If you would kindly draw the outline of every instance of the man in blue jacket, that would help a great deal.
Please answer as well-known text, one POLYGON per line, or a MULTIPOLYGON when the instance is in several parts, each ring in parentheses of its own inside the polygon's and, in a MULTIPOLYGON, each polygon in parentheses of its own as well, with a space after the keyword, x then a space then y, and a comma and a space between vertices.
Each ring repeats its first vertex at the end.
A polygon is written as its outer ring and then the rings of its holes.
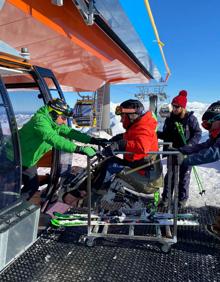
POLYGON ((220 159, 220 101, 217 101, 209 106, 209 107, 202 117, 202 126, 209 131, 209 139, 205 142, 191 146, 184 146, 178 149, 184 154, 189 155, 189 156, 183 160, 183 165, 198 165, 207 163, 214 162, 220 159))
MULTIPOLYGON (((210 105, 206 112, 202 115, 202 126, 209 131, 209 138, 206 142, 192 146, 185 146, 179 149, 182 153, 188 155, 183 161, 182 166, 190 166, 203 164, 213 162, 220 160, 220 100, 210 105)), ((208 229, 219 236, 220 236, 220 212, 214 224, 208 226, 208 229)))

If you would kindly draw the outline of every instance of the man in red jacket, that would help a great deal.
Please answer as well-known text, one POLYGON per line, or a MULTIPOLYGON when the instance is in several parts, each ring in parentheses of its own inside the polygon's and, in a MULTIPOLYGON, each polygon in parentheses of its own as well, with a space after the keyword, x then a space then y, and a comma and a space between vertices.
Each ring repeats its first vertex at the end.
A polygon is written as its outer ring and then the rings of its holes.
MULTIPOLYGON (((157 122, 150 111, 145 112, 143 104, 139 100, 129 99, 120 104, 116 109, 115 114, 121 116, 121 121, 126 133, 118 134, 108 141, 112 144, 105 149, 104 154, 109 157, 102 164, 99 170, 95 174, 92 183, 92 188, 96 191, 102 189, 107 190, 114 175, 122 170, 126 166, 133 168, 138 167, 141 165, 152 162, 152 156, 147 153, 151 151, 158 151, 158 142, 156 132, 157 122), (122 159, 115 156, 115 153, 120 151, 127 152, 122 159)), ((161 177, 161 171, 154 173, 157 166, 153 164, 137 172, 151 179, 153 174, 155 178, 161 177)), ((68 204, 72 204, 69 201, 68 204)))

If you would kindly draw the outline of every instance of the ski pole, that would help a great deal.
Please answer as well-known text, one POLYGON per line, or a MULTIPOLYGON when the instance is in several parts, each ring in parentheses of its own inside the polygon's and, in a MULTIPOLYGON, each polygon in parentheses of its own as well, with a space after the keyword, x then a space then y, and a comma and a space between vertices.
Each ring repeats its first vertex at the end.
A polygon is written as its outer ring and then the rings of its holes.
MULTIPOLYGON (((195 167, 193 165, 192 170, 193 168, 193 173, 194 173, 197 184, 199 190, 199 194, 202 196, 204 193, 205 195, 205 190, 203 186, 202 182, 197 171, 195 167)), ((182 124, 181 124, 177 122, 175 122, 175 124, 184 144, 185 145, 187 145, 186 139, 184 134, 184 130, 182 124)))
POLYGON ((199 193, 202 197, 203 194, 205 194, 205 188, 204 190, 203 185, 200 179, 197 171, 194 166, 192 168, 196 179, 197 183, 198 186, 200 191, 199 193))

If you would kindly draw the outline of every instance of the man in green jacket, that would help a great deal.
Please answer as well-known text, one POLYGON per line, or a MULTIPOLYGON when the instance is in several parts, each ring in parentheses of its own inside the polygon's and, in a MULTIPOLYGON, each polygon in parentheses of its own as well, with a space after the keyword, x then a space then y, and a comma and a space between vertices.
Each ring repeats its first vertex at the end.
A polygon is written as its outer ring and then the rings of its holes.
POLYGON ((77 146, 72 140, 87 144, 88 143, 97 145, 101 145, 106 139, 95 138, 71 128, 67 126, 67 118, 72 116, 72 111, 63 99, 55 98, 46 105, 40 108, 28 122, 19 130, 19 134, 22 158, 22 180, 24 185, 22 189, 22 193, 28 193, 27 199, 30 199, 39 187, 39 183, 37 171, 37 163, 41 157, 53 148, 66 152, 86 155, 91 158, 95 156, 96 152, 94 148, 86 146, 77 146))

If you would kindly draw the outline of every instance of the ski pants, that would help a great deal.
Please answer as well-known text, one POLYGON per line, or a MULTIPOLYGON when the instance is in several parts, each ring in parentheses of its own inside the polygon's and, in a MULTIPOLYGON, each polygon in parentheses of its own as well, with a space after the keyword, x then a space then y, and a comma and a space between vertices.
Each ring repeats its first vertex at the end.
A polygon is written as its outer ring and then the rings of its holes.
MULTIPOLYGON (((178 197, 179 201, 185 200, 189 198, 189 190, 190 178, 192 167, 192 166, 181 165, 179 171, 179 183, 178 185, 179 195, 178 197)), ((168 172, 165 176, 164 181, 164 187, 162 195, 162 197, 164 200, 168 198, 168 172)), ((174 174, 172 175, 171 188, 171 194, 173 194, 174 184, 174 174)))

